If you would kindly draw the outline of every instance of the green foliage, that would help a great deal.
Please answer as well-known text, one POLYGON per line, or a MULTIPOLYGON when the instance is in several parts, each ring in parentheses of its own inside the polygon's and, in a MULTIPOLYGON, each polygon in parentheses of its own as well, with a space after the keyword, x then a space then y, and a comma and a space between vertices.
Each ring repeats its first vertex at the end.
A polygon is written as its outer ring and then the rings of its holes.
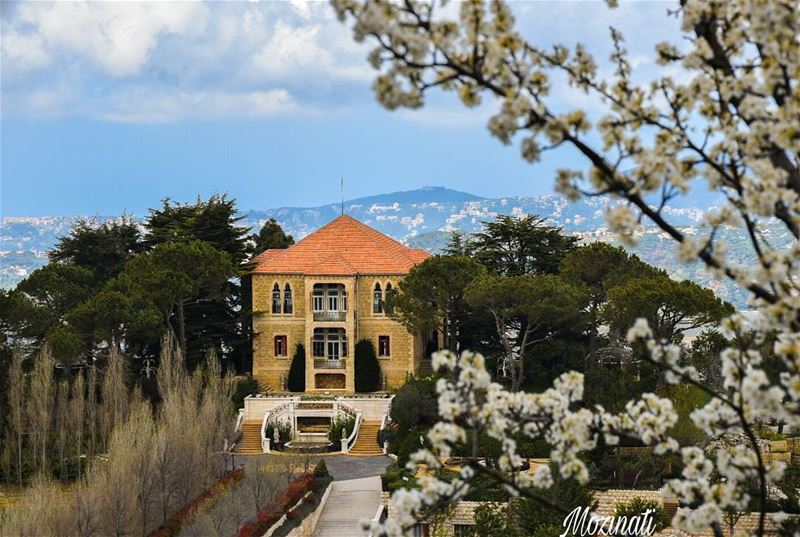
POLYGON ((332 421, 330 429, 328 433, 328 440, 331 442, 336 443, 341 441, 343 436, 343 430, 345 438, 349 436, 354 429, 356 420, 355 417, 347 417, 343 418, 339 417, 332 421))
POLYGON ((121 272, 125 264, 131 259, 145 250, 139 227, 130 217, 123 215, 118 219, 100 224, 91 220, 81 219, 74 223, 68 235, 60 238, 56 246, 48 254, 51 261, 64 264, 66 263, 92 271, 95 287, 101 285, 121 272))
POLYGON ((224 300, 228 290, 228 282, 236 273, 237 269, 227 254, 202 241, 159 243, 150 251, 131 260, 114 280, 110 281, 87 308, 94 325, 106 339, 119 341, 129 335, 147 337, 149 332, 151 344, 161 333, 152 325, 156 312, 162 327, 174 330, 188 363, 193 365, 201 362, 209 349, 221 349, 223 338, 219 333, 210 331, 208 322, 190 322, 188 312, 190 308, 206 307, 198 297, 204 297, 211 301, 224 300), (116 309, 110 309, 108 304, 116 304, 116 309))
POLYGON ((499 215, 493 222, 483 222, 483 230, 475 234, 468 247, 474 258, 494 274, 509 276, 518 276, 526 274, 553 274, 557 273, 562 260, 567 253, 574 248, 577 238, 563 234, 560 228, 544 225, 545 219, 535 215, 516 218, 511 216, 499 215))
POLYGON ((275 431, 277 428, 279 436, 280 443, 284 444, 292 440, 292 428, 290 424, 285 422, 276 423, 271 421, 266 424, 264 431, 265 431, 265 437, 270 440, 271 443, 274 443, 274 437, 275 431))
POLYGON ((657 382, 658 375, 654 367, 650 363, 640 362, 624 367, 608 366, 601 364, 593 364, 586 370, 584 378, 584 401, 588 406, 601 405, 610 412, 621 412, 628 401, 644 392, 655 390, 657 382))
POLYGON ((557 276, 549 274, 525 274, 517 276, 501 276, 490 274, 480 274, 465 288, 465 300, 471 307, 486 309, 494 317, 497 334, 506 356, 515 358, 517 365, 511 370, 512 388, 515 392, 520 388, 525 378, 524 357, 534 342, 543 342, 569 330, 580 329, 581 313, 585 299, 580 289, 567 283, 557 276))
POLYGON ((597 337, 602 306, 607 302, 608 292, 616 286, 624 284, 628 280, 635 277, 657 276, 661 271, 640 260, 637 256, 628 253, 620 247, 615 247, 599 241, 573 249, 563 258, 560 274, 564 280, 583 288, 589 297, 587 311, 591 336, 597 337))
POLYGON ((617 504, 614 515, 616 517, 626 516, 628 521, 634 516, 642 516, 646 511, 650 510, 653 523, 653 528, 656 533, 668 526, 670 522, 661 502, 654 500, 649 500, 637 497, 629 501, 617 504))
POLYGON ((420 426, 426 429, 432 427, 438 420, 438 405, 434 379, 426 378, 412 378, 398 389, 392 402, 390 413, 391 419, 399 430, 406 430, 416 426, 420 426))
POLYGON ((659 395, 669 398, 673 403, 673 407, 678 415, 678 421, 668 433, 683 446, 699 445, 705 438, 705 434, 695 426, 690 417, 691 413, 709 402, 710 396, 700 388, 696 386, 683 384, 670 386, 660 390, 659 395))
POLYGON ((679 339, 686 330, 701 328, 710 324, 715 323, 733 312, 732 306, 716 297, 712 291, 688 280, 676 281, 664 275, 655 277, 630 279, 624 285, 616 286, 608 292, 608 303, 603 312, 603 318, 619 333, 624 333, 639 318, 647 319, 656 337, 672 341, 679 339))
POLYGON ((703 382, 714 389, 720 389, 722 385, 721 359, 719 359, 720 353, 723 349, 731 344, 718 330, 711 328, 703 330, 692 342, 687 352, 686 364, 696 368, 700 375, 703 382))
POLYGON ((428 333, 435 329, 444 335, 446 346, 452 350, 456 349, 459 335, 469 333, 462 329, 473 313, 464 300, 464 290, 471 281, 485 270, 478 262, 468 257, 432 256, 412 268, 408 275, 399 282, 398 289, 387 298, 387 311, 413 332, 428 333))
POLYGON ((480 505, 476 508, 474 513, 475 525, 474 531, 476 536, 509 537, 523 537, 522 532, 517 528, 513 511, 510 506, 502 504, 493 504, 489 503, 480 505))
POLYGON ((287 382, 289 391, 294 392, 305 392, 305 372, 306 368, 305 359, 305 349, 303 344, 297 344, 290 368, 287 382))
POLYGON ((413 473, 403 466, 399 466, 395 463, 388 467, 381 477, 382 483, 382 490, 390 492, 403 488, 413 489, 419 486, 413 473))
MULTIPOLYGON (((574 479, 561 479, 556 465, 550 465, 556 483, 548 489, 531 489, 531 493, 559 507, 565 512, 569 512, 577 506, 588 506, 593 510, 596 506, 591 490, 574 479)), ((531 498, 521 497, 512 504, 519 525, 526 535, 554 526, 561 526, 564 518, 564 513, 531 498)))
POLYGON ((283 249, 293 245, 295 241, 291 235, 287 235, 281 226, 274 218, 269 218, 264 224, 257 235, 251 237, 254 243, 254 253, 260 253, 268 249, 283 249))
POLYGON ((664 478, 675 477, 680 460, 675 455, 661 456, 654 456, 651 448, 645 448, 631 452, 606 447, 592 452, 591 459, 596 469, 593 473, 594 485, 600 488, 627 488, 650 489, 662 487, 664 478))
POLYGON ((235 264, 240 264, 246 260, 249 254, 247 244, 246 227, 236 225, 244 218, 236 215, 236 202, 225 195, 214 195, 207 200, 198 199, 193 203, 178 203, 165 198, 160 209, 150 209, 150 214, 144 225, 148 231, 145 241, 148 246, 152 248, 160 244, 191 241, 204 241, 218 250, 226 253, 235 264))
POLYGON ((316 465, 314 469, 314 476, 318 478, 324 478, 330 475, 325 462, 324 459, 320 459, 320 460, 316 465))
POLYGON ((262 387, 257 379, 250 374, 249 374, 242 378, 235 379, 235 388, 232 398, 235 409, 243 408, 244 404, 244 398, 250 395, 256 394, 262 392, 262 387))
POLYGON ((380 389, 380 380, 381 370, 374 345, 371 340, 363 339, 355 344, 354 355, 354 379, 356 392, 373 392, 380 389))
POLYGON ((242 290, 238 279, 240 268, 251 254, 247 234, 249 229, 239 224, 243 217, 237 215, 236 202, 225 195, 214 195, 206 200, 198 198, 194 203, 180 204, 165 198, 160 208, 151 210, 145 225, 148 233, 145 242, 151 249, 161 244, 203 241, 215 249, 226 254, 233 268, 228 277, 222 294, 211 293, 201 289, 192 301, 187 301, 184 309, 185 323, 189 329, 189 362, 200 360, 207 349, 215 349, 221 354, 225 353, 240 367, 251 352, 249 317, 251 313, 251 303, 243 301, 242 290))
POLYGON ((72 311, 95 293, 95 283, 92 270, 69 263, 51 263, 34 271, 13 290, 0 292, 0 326, 9 343, 12 341, 24 345, 27 353, 37 352, 46 342, 53 346, 56 359, 63 365, 69 365, 81 360, 81 352, 90 349, 92 341, 86 337, 80 327, 70 322, 69 316, 72 311))

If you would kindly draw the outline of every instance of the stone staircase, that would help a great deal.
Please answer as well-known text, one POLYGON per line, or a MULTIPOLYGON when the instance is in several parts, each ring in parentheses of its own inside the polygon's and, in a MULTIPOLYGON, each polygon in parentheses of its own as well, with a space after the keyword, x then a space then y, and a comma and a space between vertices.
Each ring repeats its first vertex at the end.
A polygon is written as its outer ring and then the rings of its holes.
POLYGON ((254 455, 262 453, 261 440, 261 430, 262 420, 245 420, 241 426, 241 437, 236 446, 235 453, 245 455, 254 455))
POLYGON ((383 451, 377 442, 377 435, 380 429, 380 421, 363 421, 360 426, 359 432, 354 445, 349 450, 349 454, 359 456, 372 456, 383 455, 383 451))

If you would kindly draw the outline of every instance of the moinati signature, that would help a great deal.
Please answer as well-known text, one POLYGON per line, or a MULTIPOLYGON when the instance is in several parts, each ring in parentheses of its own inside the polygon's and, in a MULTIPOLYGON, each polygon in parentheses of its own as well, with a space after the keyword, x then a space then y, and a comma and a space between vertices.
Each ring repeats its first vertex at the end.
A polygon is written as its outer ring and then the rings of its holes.
POLYGON ((597 535, 646 537, 652 535, 654 531, 653 509, 648 509, 639 515, 628 516, 624 515, 618 516, 601 516, 591 513, 590 507, 575 507, 565 518, 563 524, 565 531, 558 537, 565 537, 569 535, 578 536, 597 535))

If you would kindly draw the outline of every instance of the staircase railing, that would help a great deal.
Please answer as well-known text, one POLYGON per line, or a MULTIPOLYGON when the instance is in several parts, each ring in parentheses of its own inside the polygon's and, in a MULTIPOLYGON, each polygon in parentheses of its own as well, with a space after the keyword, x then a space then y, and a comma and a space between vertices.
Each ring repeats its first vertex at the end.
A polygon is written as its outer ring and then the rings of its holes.
MULTIPOLYGON (((379 431, 379 437, 382 436, 381 434, 388 426, 391 419, 390 415, 391 411, 392 404, 394 396, 392 396, 389 400, 386 410, 382 417, 380 426, 379 431)), ((388 442, 384 440, 382 443, 381 448, 384 455, 388 455, 388 442)))
POLYGON ((354 425, 353 430, 347 439, 342 441, 342 452, 346 454, 355 443, 357 440, 358 435, 362 421, 362 415, 361 411, 357 411, 354 425))
POLYGON ((261 443, 263 453, 270 453, 270 445, 271 439, 266 436, 266 429, 268 422, 274 419, 277 425, 277 419, 283 416, 287 411, 290 412, 293 408, 294 401, 290 401, 281 404, 266 412, 262 420, 261 429, 261 443))

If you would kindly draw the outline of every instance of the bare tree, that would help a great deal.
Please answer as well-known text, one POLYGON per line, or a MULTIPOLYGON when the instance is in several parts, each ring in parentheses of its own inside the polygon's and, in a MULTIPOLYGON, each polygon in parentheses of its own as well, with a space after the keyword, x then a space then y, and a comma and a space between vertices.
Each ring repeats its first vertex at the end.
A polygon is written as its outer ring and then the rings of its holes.
POLYGON ((118 351, 114 345, 109 350, 107 367, 104 373, 102 389, 102 409, 100 414, 101 420, 101 439, 106 446, 114 426, 126 419, 128 413, 129 399, 129 391, 125 383, 126 371, 125 359, 118 351))
POLYGON ((31 428, 34 432, 33 439, 33 460, 38 462, 35 467, 43 471, 48 468, 48 436, 51 424, 51 418, 54 396, 54 387, 53 378, 55 365, 49 349, 45 346, 35 357, 30 387, 30 392, 27 398, 30 402, 29 409, 29 420, 31 428))
POLYGON ((83 483, 75 490, 73 497, 73 502, 74 524, 75 534, 80 537, 95 537, 100 535, 100 528, 97 487, 93 487, 83 483))
POLYGON ((97 368, 93 365, 89 370, 87 391, 86 408, 88 433, 89 433, 88 452, 89 458, 94 457, 97 452, 97 440, 98 408, 97 391, 98 383, 97 368))
POLYGON ((69 407, 69 428, 72 432, 74 455, 76 457, 77 475, 79 481, 82 477, 82 462, 85 420, 86 401, 85 394, 85 385, 82 373, 78 373, 72 387, 72 394, 69 407))
POLYGON ((55 405, 56 439, 56 447, 58 455, 59 467, 59 476, 62 482, 66 480, 65 456, 68 442, 69 398, 69 385, 67 381, 63 380, 57 386, 55 405))
MULTIPOLYGON (((9 411, 10 415, 9 420, 9 438, 14 438, 14 455, 18 485, 22 487, 22 465, 23 443, 23 428, 25 424, 24 393, 24 375, 22 369, 22 356, 18 349, 15 349, 12 355, 12 359, 10 367, 7 388, 7 395, 9 411)), ((12 444, 8 442, 7 449, 11 448, 12 444)))

